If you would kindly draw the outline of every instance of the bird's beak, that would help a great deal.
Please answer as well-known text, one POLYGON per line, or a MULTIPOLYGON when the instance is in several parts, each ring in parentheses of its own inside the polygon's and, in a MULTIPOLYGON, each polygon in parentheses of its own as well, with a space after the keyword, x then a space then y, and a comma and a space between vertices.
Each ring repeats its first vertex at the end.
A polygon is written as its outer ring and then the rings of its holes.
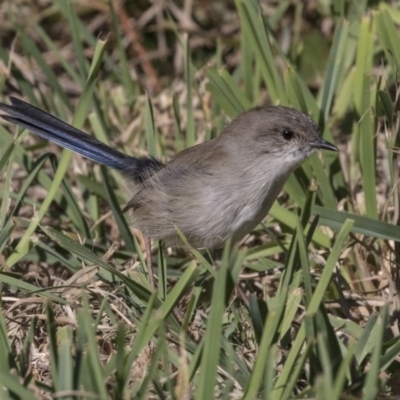
POLYGON ((318 139, 310 143, 310 146, 318 149, 322 149, 334 151, 339 151, 339 150, 336 146, 321 138, 318 138, 318 139))

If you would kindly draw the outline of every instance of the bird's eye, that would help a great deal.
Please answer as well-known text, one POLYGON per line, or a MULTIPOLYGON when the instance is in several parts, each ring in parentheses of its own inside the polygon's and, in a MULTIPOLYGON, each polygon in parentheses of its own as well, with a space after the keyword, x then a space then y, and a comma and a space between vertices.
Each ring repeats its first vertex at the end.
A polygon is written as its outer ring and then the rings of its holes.
POLYGON ((290 141, 294 136, 294 132, 291 130, 285 129, 284 131, 283 129, 282 135, 285 140, 290 141))

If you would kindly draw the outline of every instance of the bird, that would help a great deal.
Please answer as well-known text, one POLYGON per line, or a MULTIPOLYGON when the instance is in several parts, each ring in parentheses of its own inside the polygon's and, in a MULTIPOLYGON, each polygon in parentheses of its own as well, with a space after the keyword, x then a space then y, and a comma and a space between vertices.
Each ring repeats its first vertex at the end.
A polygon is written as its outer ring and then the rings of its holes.
MULTIPOLYGON (((18 98, 10 97, 10 106, 0 102, 1 118, 28 130, 42 138, 48 140, 96 162, 116 170, 127 180, 131 193, 131 198, 123 211, 131 210, 133 226, 140 230, 146 239, 147 260, 150 265, 150 240, 164 240, 167 246, 182 246, 182 239, 178 232, 178 228, 193 248, 213 250, 222 248, 227 241, 238 242, 264 219, 291 173, 319 149, 338 151, 336 146, 323 139, 318 125, 306 114, 293 108, 281 106, 259 106, 245 111, 231 121, 216 138, 181 151, 166 163, 151 157, 135 157, 122 153, 52 115, 18 98)), ((148 264, 150 281, 154 284, 153 269, 148 264)))

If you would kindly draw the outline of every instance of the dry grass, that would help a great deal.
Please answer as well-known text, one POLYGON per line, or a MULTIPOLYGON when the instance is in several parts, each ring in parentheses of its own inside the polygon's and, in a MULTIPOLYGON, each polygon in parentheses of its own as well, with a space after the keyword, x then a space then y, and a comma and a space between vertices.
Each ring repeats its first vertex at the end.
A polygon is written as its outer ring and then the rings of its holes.
MULTIPOLYGON (((34 286, 27 287, 2 283, 2 312, 13 355, 28 357, 18 365, 30 365, 20 380, 25 376, 52 387, 53 377, 48 301, 42 293, 59 296, 65 303, 52 302, 58 345, 65 344, 65 328, 69 327, 74 337, 71 353, 76 356, 75 341, 80 327, 78 311, 86 307, 94 322, 95 341, 101 363, 104 367, 118 352, 120 323, 125 327, 124 343, 128 352, 134 347, 146 308, 145 300, 121 279, 83 257, 70 256, 64 244, 51 235, 50 227, 90 249, 129 280, 148 288, 140 254, 130 252, 100 184, 105 179, 101 170, 90 162, 74 155, 67 173, 67 179, 92 236, 84 239, 59 201, 53 202, 31 240, 37 249, 10 267, 7 260, 48 194, 43 182, 33 180, 14 220, 14 227, 0 257, 2 272, 34 286), (31 327, 35 326, 30 352, 23 348, 31 327), (89 181, 97 191, 93 197, 85 186, 89 181), (59 260, 49 249, 60 255, 59 260), (32 287, 44 292, 33 292, 32 287)), ((188 125, 194 124, 197 134, 194 141, 202 142, 226 124, 227 118, 208 86, 207 68, 218 68, 222 62, 228 72, 236 72, 243 61, 240 46, 240 21, 234 5, 229 2, 199 2, 187 0, 182 3, 167 0, 137 3, 113 2, 132 81, 134 98, 126 98, 127 89, 119 78, 121 54, 107 3, 103 1, 74 2, 74 10, 93 37, 107 37, 107 54, 98 77, 97 98, 107 128, 113 128, 108 137, 112 144, 130 154, 146 155, 145 124, 146 92, 151 99, 157 132, 157 151, 161 159, 168 160, 183 146, 177 139, 177 132, 185 136, 188 125), (194 71, 192 79, 187 77, 184 46, 178 43, 190 37, 189 49, 194 71), (188 111, 189 93, 193 110, 193 120, 188 111), (181 111, 177 122, 175 105, 181 111)), ((398 337, 399 287, 399 247, 395 240, 352 232, 342 247, 322 308, 329 315, 337 337, 345 343, 359 338, 367 322, 389 302, 389 316, 385 340, 398 337)), ((71 76, 60 59, 39 35, 36 24, 42 27, 53 41, 65 62, 78 72, 80 68, 68 20, 58 12, 52 1, 29 2, 19 1, 0 3, 0 20, 6 21, 0 29, 0 47, 9 51, 9 63, 0 58, 0 73, 5 77, 1 99, 25 93, 20 82, 26 82, 47 106, 55 106, 53 111, 63 109, 69 121, 74 113, 62 106, 58 96, 54 102, 46 101, 55 93, 48 77, 34 57, 27 55, 16 32, 18 24, 38 47, 46 63, 55 74, 62 90, 75 106, 84 86, 71 76)), ((164 354, 156 363, 158 384, 168 393, 167 382, 174 382, 172 391, 179 398, 192 398, 196 392, 190 361, 207 333, 207 323, 213 308, 213 281, 200 259, 185 251, 168 249, 165 258, 169 267, 168 293, 174 288, 188 265, 196 264, 203 278, 180 292, 173 307, 173 320, 166 319, 164 330, 158 331, 157 341, 168 343, 164 354), (166 362, 169 350, 181 363, 166 362), (178 333, 174 323, 187 329, 185 338, 178 333)), ((289 243, 293 238, 293 227, 277 212, 266 220, 267 229, 259 229, 244 240, 240 248, 249 251, 242 265, 240 286, 244 292, 254 294, 255 303, 278 298, 285 263, 290 255, 289 243)), ((328 124, 341 151, 340 162, 327 167, 337 197, 339 210, 364 215, 366 208, 361 168, 355 164, 354 137, 342 133, 354 130, 354 119, 347 124, 348 113, 340 110, 341 105, 334 104, 328 124), (340 169, 344 181, 336 178, 340 169)), ((321 46, 329 46, 333 38, 335 18, 332 14, 321 12, 319 2, 307 1, 298 18, 296 5, 289 6, 278 21, 272 19, 279 6, 278 0, 261 3, 265 15, 270 16, 274 36, 282 49, 290 53, 296 50, 300 41, 307 42, 311 35, 319 35, 321 46)), ((398 182, 398 160, 387 148, 388 137, 396 135, 395 127, 386 125, 380 113, 382 123, 377 126, 377 176, 376 189, 379 219, 399 225, 398 182)), ((251 316, 235 291, 231 297, 223 321, 226 336, 250 374, 255 367, 260 346, 251 316)), ((275 358, 277 377, 282 373, 292 340, 296 337, 307 313, 304 289, 297 276, 291 284, 289 296, 295 307, 286 337, 281 337, 275 358)), ((158 357, 156 341, 147 341, 133 362, 126 384, 138 398, 142 395, 139 383, 145 381, 152 362, 158 357)), ((233 371, 241 368, 235 358, 230 372, 224 363, 219 364, 215 397, 242 398, 246 390, 233 371)), ((313 290, 317 286, 332 249, 314 241, 308 246, 313 290)), ((28 175, 28 170, 23 163, 15 162, 0 183, 0 192, 7 186, 6 176, 12 176, 11 191, 7 206, 10 211, 28 175)), ((58 146, 38 144, 37 138, 27 134, 21 142, 32 161, 48 150, 60 157, 58 146)), ((390 370, 380 371, 382 380, 386 381, 386 392, 396 396, 400 392, 396 377, 399 358, 395 355, 390 370)), ((107 176, 120 205, 128 201, 129 187, 111 174, 107 176)), ((324 66, 315 69, 306 81, 316 94, 323 84, 324 66)), ((298 206, 290 193, 281 195, 279 202, 295 215, 298 206)), ((37 398, 52 398, 51 390, 31 384, 30 391, 37 398)), ((306 366, 293 393, 302 393, 309 385, 306 366)), ((320 236, 334 244, 337 237, 334 229, 322 226, 320 236)), ((106 377, 108 396, 115 398, 116 377, 111 374, 106 377)), ((264 85, 257 93, 256 104, 273 101, 264 85)), ((373 364, 368 357, 359 365, 358 374, 364 377, 373 364)), ((89 61, 93 56, 95 47, 85 44, 83 54, 89 61)), ((374 68, 375 79, 387 76, 387 69, 374 68)), ((361 396, 362 390, 349 387, 346 396, 361 396)), ((317 396, 323 385, 318 381, 309 392, 317 396)), ((159 394, 153 386, 146 398, 159 398, 159 394)), ((53 176, 53 169, 48 162, 43 170, 46 175, 53 176)), ((141 233, 133 230, 133 235, 143 249, 141 233)), ((318 377, 324 370, 324 361, 319 360, 318 377)), ((281 73, 287 65, 277 56, 281 73)), ((93 130, 93 120, 89 119, 86 130, 93 130)), ((311 62, 305 55, 301 62, 306 65, 311 62)))

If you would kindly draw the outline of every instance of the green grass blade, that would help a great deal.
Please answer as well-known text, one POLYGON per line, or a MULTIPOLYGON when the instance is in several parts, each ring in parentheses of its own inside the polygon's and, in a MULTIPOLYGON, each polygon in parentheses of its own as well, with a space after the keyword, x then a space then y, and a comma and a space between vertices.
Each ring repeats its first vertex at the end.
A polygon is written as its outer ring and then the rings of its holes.
POLYGON ((307 310, 307 315, 312 315, 317 312, 324 297, 326 293, 329 284, 331 280, 333 271, 339 258, 340 254, 344 247, 344 243, 348 236, 355 221, 350 220, 346 220, 339 232, 336 238, 336 240, 330 253, 325 266, 322 273, 319 281, 315 289, 307 310))
POLYGON ((205 400, 214 398, 214 387, 217 380, 217 375, 218 363, 220 355, 220 347, 223 314, 225 310, 225 294, 228 276, 228 268, 229 264, 224 261, 217 273, 213 289, 213 294, 211 302, 211 309, 207 324, 205 336, 198 381, 197 390, 195 398, 205 400))
POLYGON ((235 2, 241 21, 242 29, 254 51, 258 62, 261 68, 261 72, 273 103, 287 104, 287 96, 280 76, 277 69, 269 39, 263 22, 260 16, 257 2, 252 0, 251 1, 235 0, 235 2))
POLYGON ((378 330, 378 336, 374 342, 374 346, 373 350, 369 369, 366 375, 366 379, 364 384, 362 400, 372 400, 377 398, 379 392, 380 384, 380 362, 382 354, 382 344, 384 340, 385 329, 387 325, 388 311, 388 307, 386 304, 381 310, 381 319, 378 330))
POLYGON ((343 54, 344 54, 349 27, 349 23, 345 20, 339 22, 336 27, 327 67, 326 74, 320 92, 320 100, 319 104, 324 116, 324 120, 327 120, 331 107, 333 99, 337 86, 338 78, 341 72, 341 68, 343 67, 342 61, 344 58, 343 54))
POLYGON ((209 81, 207 84, 207 88, 213 95, 218 103, 232 119, 242 112, 250 108, 251 108, 251 103, 242 92, 241 92, 233 78, 224 70, 218 72, 209 68, 206 72, 209 81))
MULTIPOLYGON (((36 216, 32 220, 30 225, 16 247, 14 251, 7 260, 8 265, 12 266, 22 258, 29 250, 31 237, 36 229, 41 220, 47 211, 56 194, 68 167, 70 163, 72 153, 70 151, 64 150, 56 173, 48 194, 36 216)), ((85 119, 90 103, 96 77, 100 67, 103 52, 105 51, 105 42, 99 41, 95 51, 90 74, 77 107, 77 111, 74 116, 73 123, 74 127, 81 127, 85 119)))
POLYGON ((374 220, 366 217, 344 212, 342 211, 333 210, 318 206, 313 206, 313 214, 316 214, 320 216, 320 225, 325 225, 335 230, 339 230, 347 219, 351 219, 355 222, 351 230, 354 233, 358 233, 372 237, 381 238, 389 240, 400 241, 400 231, 397 226, 381 221, 374 220))

